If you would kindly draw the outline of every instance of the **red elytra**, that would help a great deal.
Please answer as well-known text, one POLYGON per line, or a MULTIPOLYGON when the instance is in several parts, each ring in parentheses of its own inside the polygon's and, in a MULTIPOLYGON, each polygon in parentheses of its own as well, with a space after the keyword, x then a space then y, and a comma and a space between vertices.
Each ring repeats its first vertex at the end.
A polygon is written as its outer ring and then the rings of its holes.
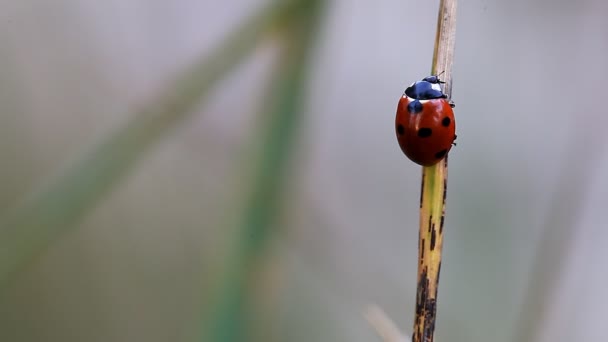
POLYGON ((452 107, 441 90, 439 84, 442 83, 437 76, 430 76, 420 81, 416 82, 406 89, 398 104, 395 123, 398 142, 405 155, 415 163, 425 166, 431 166, 442 160, 450 150, 456 138, 455 129, 455 120, 452 107))

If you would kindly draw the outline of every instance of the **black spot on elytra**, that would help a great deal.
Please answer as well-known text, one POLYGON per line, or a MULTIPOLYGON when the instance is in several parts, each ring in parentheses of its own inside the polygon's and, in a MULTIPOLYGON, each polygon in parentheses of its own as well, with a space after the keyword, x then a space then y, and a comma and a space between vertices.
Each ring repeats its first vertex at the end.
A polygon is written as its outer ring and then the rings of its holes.
POLYGON ((421 112, 422 112, 423 107, 422 102, 421 104, 419 100, 414 100, 408 104, 407 109, 410 114, 417 114, 421 112))
POLYGON ((435 158, 440 159, 444 157, 447 153, 447 149, 443 149, 445 150, 440 151, 435 154, 435 158))
POLYGON ((418 136, 422 138, 429 137, 432 135, 432 129, 430 128, 420 128, 418 131, 418 136))
POLYGON ((445 127, 448 127, 451 123, 451 119, 449 117, 445 117, 442 121, 442 125, 445 127))
POLYGON ((403 125, 399 124, 397 127, 397 132, 399 135, 403 135, 405 130, 403 125))

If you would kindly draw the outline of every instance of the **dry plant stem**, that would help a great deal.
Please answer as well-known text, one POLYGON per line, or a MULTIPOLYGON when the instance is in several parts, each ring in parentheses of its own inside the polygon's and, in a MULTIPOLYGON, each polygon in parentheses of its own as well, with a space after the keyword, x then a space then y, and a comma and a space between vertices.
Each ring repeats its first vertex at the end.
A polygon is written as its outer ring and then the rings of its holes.
MULTIPOLYGON (((443 231, 447 182, 447 157, 441 162, 431 167, 423 167, 420 204, 419 258, 418 271, 418 280, 414 329, 412 342, 429 342, 433 341, 436 317, 438 285, 442 259, 443 231)), ((451 95, 451 70, 453 61, 455 34, 457 0, 441 0, 439 9, 437 33, 434 52, 432 70, 433 75, 443 72, 442 79, 446 82, 445 91, 449 99, 451 95)))

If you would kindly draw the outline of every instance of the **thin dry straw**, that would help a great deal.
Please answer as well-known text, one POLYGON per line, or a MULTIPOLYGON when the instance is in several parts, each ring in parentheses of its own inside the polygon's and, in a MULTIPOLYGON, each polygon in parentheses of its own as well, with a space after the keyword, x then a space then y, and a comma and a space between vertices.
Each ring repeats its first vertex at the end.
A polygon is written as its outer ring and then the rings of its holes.
MULTIPOLYGON (((412 338, 412 342, 433 342, 437 309, 437 295, 442 256, 443 234, 446 194, 447 188, 447 157, 441 162, 431 167, 423 167, 421 188, 418 277, 414 330, 412 338)), ((457 0, 441 0, 439 8, 437 32, 431 73, 435 75, 442 72, 447 98, 451 98, 452 70, 454 50, 457 0)))

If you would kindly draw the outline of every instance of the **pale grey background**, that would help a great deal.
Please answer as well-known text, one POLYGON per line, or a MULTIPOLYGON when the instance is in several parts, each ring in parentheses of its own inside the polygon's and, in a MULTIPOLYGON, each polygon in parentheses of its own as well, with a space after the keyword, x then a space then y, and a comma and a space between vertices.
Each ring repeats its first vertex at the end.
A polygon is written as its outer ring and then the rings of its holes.
MULTIPOLYGON (((540 332, 535 341, 608 341, 605 320, 608 310, 605 264, 608 235, 605 212, 608 187, 605 131, 608 124, 605 83, 608 78, 608 4, 602 0, 562 1, 459 1, 453 97, 456 102, 458 146, 451 151, 444 260, 439 295, 438 341, 515 341, 519 314, 537 307, 525 294, 529 273, 542 241, 550 241, 541 251, 541 269, 548 269, 554 260, 560 275, 546 280, 546 312, 533 322, 540 332)), ((411 332, 415 291, 418 199, 420 168, 402 157, 394 136, 393 123, 397 100, 407 84, 426 75, 430 68, 438 1, 377 1, 335 0, 328 7, 312 69, 309 99, 291 169, 285 212, 278 213, 285 232, 272 243, 283 294, 278 308, 271 308, 267 327, 276 341, 378 341, 360 314, 369 303, 378 303, 407 331, 411 332)), ((275 49, 268 43, 220 84, 209 103, 158 145, 85 221, 38 257, 0 297, 0 341, 196 341, 199 334, 199 312, 208 279, 217 261, 231 202, 238 202, 250 141, 255 135, 255 111, 275 49)), ((177 70, 214 48, 228 32, 265 1, 55 0, 3 0, 0 9, 0 214, 66 168, 73 159, 128 119, 128 114, 151 98, 177 70)))

